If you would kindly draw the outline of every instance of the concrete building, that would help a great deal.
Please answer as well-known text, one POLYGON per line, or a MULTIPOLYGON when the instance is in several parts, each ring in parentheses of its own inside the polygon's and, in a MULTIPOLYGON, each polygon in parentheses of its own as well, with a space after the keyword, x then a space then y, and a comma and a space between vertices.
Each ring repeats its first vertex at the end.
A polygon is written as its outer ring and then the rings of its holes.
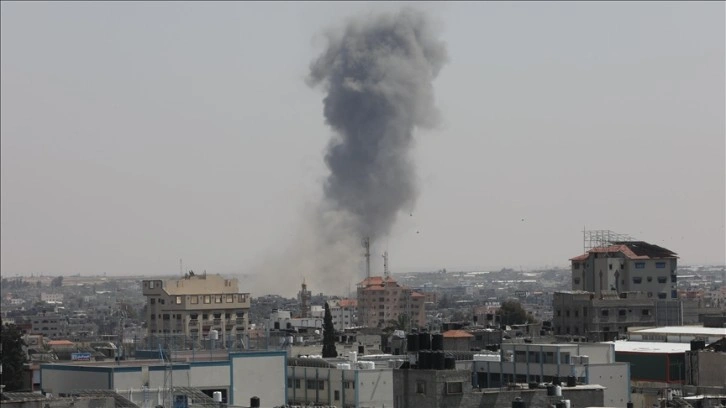
POLYGON ((686 383, 698 387, 714 387, 716 392, 710 392, 726 395, 726 338, 719 341, 703 347, 694 347, 692 343, 691 350, 685 351, 686 373, 686 383))
POLYGON ((444 346, 444 350, 461 351, 467 351, 471 350, 473 341, 475 336, 466 331, 462 330, 449 330, 442 333, 443 337, 444 346))
POLYGON ((31 329, 31 334, 40 334, 50 339, 65 339, 68 335, 68 319, 60 314, 56 313, 41 312, 41 313, 30 317, 31 329))
POLYGON ((694 340, 703 340, 708 344, 716 342, 726 337, 726 328, 695 326, 668 326, 664 327, 643 327, 630 329, 627 334, 627 338, 632 341, 666 342, 671 343, 689 343, 694 340))
POLYGON ((553 326, 555 335, 561 337, 579 338, 590 341, 609 341, 625 336, 631 327, 655 326, 655 305, 653 299, 648 298, 646 294, 635 292, 625 292, 618 294, 612 291, 604 291, 597 293, 583 291, 569 291, 565 292, 555 292, 553 298, 553 326))
POLYGON ((317 317, 311 316, 309 312, 307 317, 293 318, 289 311, 278 310, 271 313, 269 318, 267 321, 267 327, 271 330, 293 330, 302 332, 318 330, 322 330, 323 322, 323 317, 317 317))
POLYGON ((424 295, 410 288, 400 285, 390 276, 382 277, 378 276, 366 278, 357 285, 358 317, 358 325, 370 327, 385 327, 389 321, 398 319, 402 315, 406 315, 411 327, 425 327, 426 321, 424 302, 424 295))
POLYGON ((401 369, 393 372, 394 387, 394 408, 435 408, 439 407, 468 408, 482 407, 493 408, 510 408, 515 398, 519 398, 529 407, 545 407, 552 406, 557 402, 569 400, 574 407, 585 407, 604 406, 604 387, 597 385, 580 385, 573 387, 562 388, 562 396, 548 396, 546 389, 481 389, 472 387, 470 370, 435 370, 401 369))
POLYGON ((62 303, 64 299, 64 295, 61 293, 47 293, 43 292, 45 293, 41 293, 40 297, 41 301, 51 303, 62 303))
POLYGON ((355 326, 356 320, 357 301, 354 299, 334 299, 328 301, 328 303, 333 321, 334 326, 336 331, 340 332, 344 330, 355 326))
POLYGON ((674 299, 678 298, 677 289, 677 257, 675 253, 665 248, 642 241, 615 241, 606 246, 596 247, 577 257, 571 258, 572 266, 572 290, 600 293, 600 291, 631 292, 645 292, 647 297, 659 299, 674 299))
POLYGON ((289 405, 324 405, 324 406, 380 408, 393 406, 393 370, 389 368, 377 368, 374 362, 368 362, 346 361, 341 359, 336 362, 312 356, 309 358, 288 358, 287 391, 289 405))
POLYGON ((572 344, 523 344, 503 343, 499 355, 475 355, 473 365, 474 385, 481 388, 505 387, 511 384, 522 384, 548 382, 573 376, 578 384, 597 384, 605 387, 604 396, 604 406, 625 406, 630 399, 629 364, 616 361, 613 344, 586 343, 572 344))
POLYGON ((212 330, 216 330, 223 341, 222 346, 239 344, 246 334, 248 326, 248 314, 250 306, 250 295, 239 291, 237 278, 227 279, 217 275, 196 275, 191 272, 182 278, 166 280, 143 280, 143 294, 147 299, 147 311, 146 318, 148 333, 151 337, 161 338, 167 335, 182 335, 197 343, 196 347, 200 347, 202 339, 209 336, 212 330))
POLYGON ((163 392, 152 395, 151 390, 163 390, 169 387, 194 387, 211 396, 215 391, 222 392, 223 402, 232 405, 247 405, 251 397, 255 396, 259 397, 263 406, 281 406, 286 404, 286 384, 287 356, 284 351, 264 352, 229 353, 228 359, 216 361, 175 362, 172 366, 166 365, 158 360, 129 360, 118 362, 85 362, 81 364, 44 364, 40 366, 41 387, 44 392, 50 392, 54 394, 70 394, 79 389, 96 390, 112 390, 132 398, 137 405, 153 407, 159 403, 158 398, 163 392))

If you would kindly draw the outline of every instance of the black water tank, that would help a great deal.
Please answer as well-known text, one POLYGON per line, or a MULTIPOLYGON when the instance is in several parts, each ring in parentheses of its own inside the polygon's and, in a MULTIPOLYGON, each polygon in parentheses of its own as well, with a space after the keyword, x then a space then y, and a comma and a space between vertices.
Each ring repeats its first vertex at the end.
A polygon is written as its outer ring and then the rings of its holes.
POLYGON ((705 341, 701 340, 693 340, 690 342, 691 346, 690 348, 692 352, 693 351, 703 350, 705 347, 705 341))
POLYGON ((577 380, 575 376, 568 376, 567 379, 567 387, 575 387, 577 384, 577 380))
POLYGON ((634 408, 634 404, 631 402, 629 402, 626 404, 626 408, 634 408))
POLYGON ((419 339, 419 349, 422 350, 430 350, 431 348, 431 338, 430 333, 426 332, 422 332, 424 333, 419 333, 418 337, 419 339))
POLYGON ((428 350, 419 350, 418 355, 418 368, 421 369, 430 369, 431 367, 431 352, 428 350))
POLYGON ((552 384, 555 385, 561 385, 561 381, 559 377, 554 377, 552 381, 552 384))
POLYGON ((512 402, 511 408, 526 408, 526 404, 525 403, 520 397, 516 397, 512 402))
POLYGON ((547 396, 554 396, 555 394, 555 385, 547 385, 547 396))
POLYGON ((444 350, 444 339, 443 334, 438 333, 432 335, 431 345, 431 349, 435 351, 442 350, 444 350))
POLYGON ((536 382, 532 382, 528 383, 528 388, 531 389, 535 389, 539 388, 539 384, 536 382))
POLYGON ((416 334, 408 334, 407 337, 407 350, 410 352, 418 352, 419 348, 418 335, 416 334))
POLYGON ((566 408, 566 403, 563 401, 557 401, 555 405, 556 408, 566 408))
POLYGON ((444 351, 440 350, 436 351, 434 351, 430 354, 433 356, 432 361, 432 368, 436 370, 444 370, 445 368, 445 355, 444 351))
POLYGON ((447 370, 452 370, 456 369, 456 361, 455 357, 449 355, 445 357, 445 363, 444 363, 446 371, 447 370))
POLYGON ((256 396, 254 396, 250 398, 250 407, 253 408, 259 408, 260 406, 260 398, 256 396))

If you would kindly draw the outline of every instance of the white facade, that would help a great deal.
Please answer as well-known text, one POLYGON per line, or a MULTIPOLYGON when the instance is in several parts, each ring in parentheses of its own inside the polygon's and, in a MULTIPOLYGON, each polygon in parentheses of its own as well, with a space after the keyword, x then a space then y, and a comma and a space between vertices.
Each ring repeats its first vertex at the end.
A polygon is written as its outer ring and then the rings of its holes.
MULTIPOLYGON (((263 406, 280 406, 285 404, 286 361, 287 357, 284 351, 268 352, 230 353, 227 361, 208 361, 185 363, 174 363, 172 374, 167 386, 182 387, 194 387, 204 391, 218 390, 224 394, 226 404, 248 406, 251 397, 255 396, 259 397, 263 406)), ((121 366, 106 362, 99 364, 90 363, 80 364, 41 364, 41 387, 44 392, 61 393, 70 393, 75 390, 84 389, 113 390, 132 399, 137 405, 153 407, 158 404, 159 394, 152 391, 164 389, 166 367, 157 360, 137 361, 125 361, 121 366)))
POLYGON ((629 364, 615 362, 614 348, 612 344, 585 343, 555 344, 502 344, 502 349, 499 356, 484 356, 474 359, 473 366, 475 384, 484 388, 496 388, 511 383, 547 382, 559 377, 563 382, 566 377, 574 376, 579 384, 598 384, 608 388, 604 392, 605 406, 624 406, 630 399, 629 364))
POLYGON ((41 301, 51 303, 62 303, 64 299, 64 295, 60 293, 41 293, 40 297, 41 301))
POLYGON ((693 340, 703 340, 709 343, 715 342, 726 336, 726 328, 714 328, 698 326, 664 326, 666 327, 633 328, 628 331, 628 339, 632 341, 646 341, 676 343, 689 343, 693 340))
POLYGON ((275 330, 290 330, 294 329, 298 330, 303 329, 322 329, 324 319, 321 317, 293 318, 292 319, 290 311, 273 311, 267 321, 267 328, 275 330))
POLYGON ((354 301, 347 299, 341 300, 337 299, 328 301, 335 330, 340 332, 344 330, 355 326, 356 322, 356 307, 354 301))

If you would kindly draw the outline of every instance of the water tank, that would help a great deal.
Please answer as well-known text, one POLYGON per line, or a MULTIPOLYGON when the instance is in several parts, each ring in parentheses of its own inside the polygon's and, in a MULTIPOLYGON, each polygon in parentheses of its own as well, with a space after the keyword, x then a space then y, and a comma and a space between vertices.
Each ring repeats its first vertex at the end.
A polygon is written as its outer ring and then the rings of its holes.
POLYGON ((547 396, 554 396, 555 394, 555 386, 553 385, 547 385, 547 396))
POLYGON ((554 377, 552 381, 552 384, 556 386, 557 386, 561 385, 561 381, 559 377, 554 377))
POLYGON ((443 335, 444 334, 438 333, 432 335, 431 342, 431 349, 435 351, 444 350, 444 339, 443 335))
POLYGON ((565 400, 563 401, 564 403, 564 408, 571 408, 571 401, 569 400, 565 400))
POLYGON ((351 369, 351 364, 349 363, 337 363, 336 366, 339 369, 347 370, 351 369))
POLYGON ((516 397, 512 402, 511 408, 526 408, 526 404, 525 403, 520 397, 516 397))
POLYGON ((575 376, 568 376, 566 381, 567 387, 575 387, 577 384, 577 380, 575 376))
POLYGON ((357 352, 355 351, 349 351, 348 354, 348 359, 351 364, 356 364, 357 362, 357 352))
POLYGON ((562 396, 562 387, 558 385, 555 385, 554 388, 555 396, 560 397, 562 396))
POLYGON ((260 406, 260 398, 256 396, 254 396, 250 398, 250 407, 253 408, 259 408, 260 406))
POLYGON ((415 334, 408 334, 407 337, 407 350, 410 352, 418 352, 419 348, 418 335, 414 333, 415 334))
POLYGON ((222 401, 222 393, 219 391, 214 391, 213 394, 213 400, 218 403, 221 403, 222 401))
POLYGON ((419 333, 418 337, 419 339, 419 349, 422 350, 430 350, 431 348, 431 338, 429 333, 427 332, 422 332, 424 333, 419 333))
POLYGON ((428 350, 420 350, 418 353, 418 368, 421 369, 430 369, 431 367, 430 356, 431 352, 428 350))
POLYGON ((372 361, 360 361, 359 364, 360 368, 363 369, 374 369, 375 367, 375 363, 372 361))
POLYGON ((629 402, 626 404, 626 408, 634 408, 634 404, 631 402, 629 402))
POLYGON ((456 369, 456 361, 455 357, 451 356, 446 356, 445 359, 445 369, 448 370, 452 370, 456 369))
POLYGON ((445 368, 445 356, 444 351, 440 350, 436 350, 438 351, 432 351, 431 356, 432 354, 432 362, 431 364, 433 369, 438 370, 444 370, 445 368))
POLYGON ((210 339, 214 340, 218 340, 219 338, 219 332, 216 330, 211 330, 209 334, 210 338, 210 339))
POLYGON ((705 341, 701 340, 693 340, 690 342, 691 348, 690 346, 691 351, 695 351, 702 350, 705 348, 705 341))

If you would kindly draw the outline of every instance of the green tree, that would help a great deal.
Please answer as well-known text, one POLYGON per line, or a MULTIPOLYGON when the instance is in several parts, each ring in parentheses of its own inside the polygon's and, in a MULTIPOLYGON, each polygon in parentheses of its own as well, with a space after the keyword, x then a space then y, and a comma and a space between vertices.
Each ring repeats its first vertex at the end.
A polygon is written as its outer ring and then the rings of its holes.
POLYGON ((23 385, 23 376, 24 366, 27 361, 25 352, 23 348, 25 344, 22 338, 22 332, 15 324, 3 324, 0 322, 1 327, 0 332, 1 341, 0 358, 0 362, 2 365, 3 374, 1 379, 6 391, 16 391, 22 389, 23 385))
POLYGON ((497 313, 500 317, 500 322, 506 325, 531 323, 535 321, 534 317, 526 311, 518 301, 514 300, 508 300, 503 302, 497 313))
POLYGON ((325 312, 324 316, 323 329, 323 347, 322 354, 323 358, 334 358, 338 356, 335 344, 335 331, 329 306, 326 301, 324 308, 325 312))
POLYGON ((409 331, 409 316, 403 313, 398 315, 397 319, 392 319, 388 320, 387 325, 383 330, 386 333, 390 333, 396 330, 409 331))

